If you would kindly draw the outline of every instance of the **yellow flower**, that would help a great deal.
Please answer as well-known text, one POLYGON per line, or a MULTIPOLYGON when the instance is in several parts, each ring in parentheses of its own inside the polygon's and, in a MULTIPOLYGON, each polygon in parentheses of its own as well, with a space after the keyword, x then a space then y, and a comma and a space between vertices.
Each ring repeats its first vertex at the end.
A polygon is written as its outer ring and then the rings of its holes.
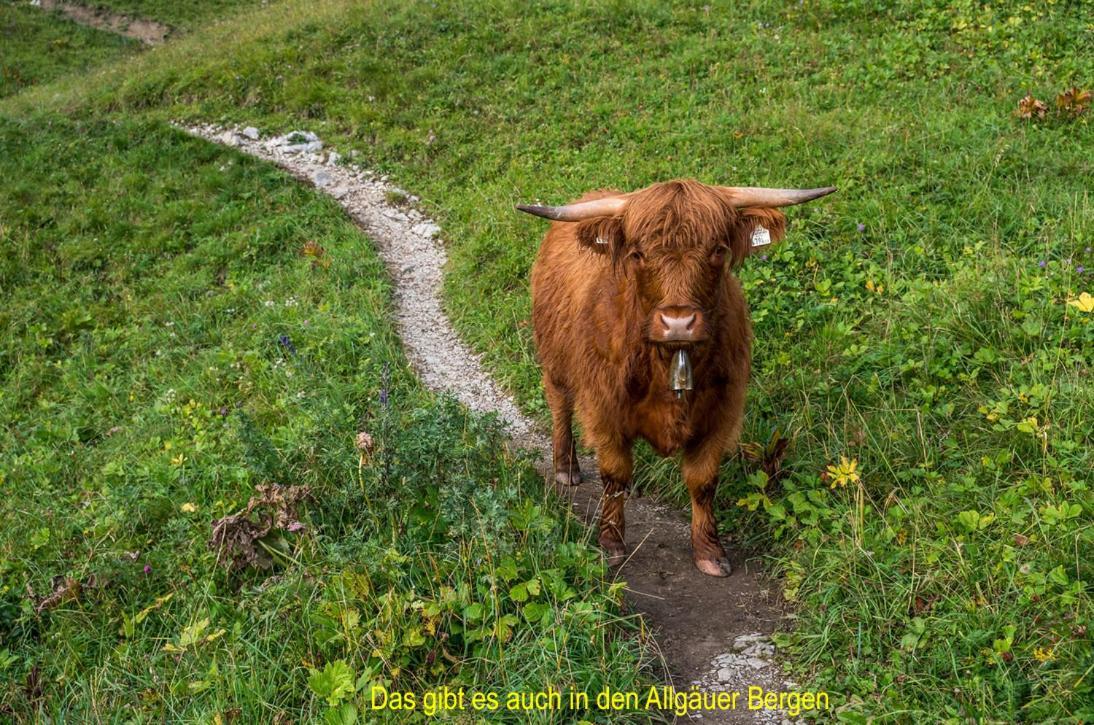
POLYGON ((197 510, 197 506, 194 503, 188 502, 180 505, 180 511, 187 513, 192 513, 197 510))
POLYGON ((837 486, 844 487, 849 483, 856 483, 860 481, 860 476, 857 471, 858 463, 857 459, 848 460, 845 456, 841 456, 838 465, 828 465, 827 468, 830 478, 830 487, 834 488, 837 486))
POLYGON ((1033 656, 1039 662, 1043 663, 1048 662, 1054 659, 1053 651, 1050 647, 1049 649, 1038 647, 1034 649, 1033 656))
POLYGON ((1076 298, 1068 301, 1068 305, 1075 307, 1081 312, 1088 313, 1094 311, 1094 296, 1093 296, 1087 292, 1083 292, 1076 298))

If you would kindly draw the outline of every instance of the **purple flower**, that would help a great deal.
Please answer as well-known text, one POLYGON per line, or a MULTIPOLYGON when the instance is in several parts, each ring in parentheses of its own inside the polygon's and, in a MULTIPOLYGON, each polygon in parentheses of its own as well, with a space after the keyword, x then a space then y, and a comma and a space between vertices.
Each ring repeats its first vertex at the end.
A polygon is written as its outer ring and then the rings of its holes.
POLYGON ((1047 263, 1045 260, 1040 260, 1038 263, 1038 267, 1043 269, 1046 267, 1047 263))
POLYGON ((287 335, 283 334, 278 336, 278 342, 288 351, 293 354, 295 354, 296 350, 290 338, 287 335))
POLYGON ((150 564, 146 564, 143 568, 143 573, 147 575, 151 573, 152 572, 152 568, 150 564))
POLYGON ((294 521, 289 523, 285 530, 292 532, 296 532, 301 530, 305 528, 304 524, 298 521, 294 521))
POLYGON ((1076 273, 1079 274, 1083 274, 1085 271, 1085 267, 1082 265, 1078 265, 1076 268, 1076 273))
POLYGON ((761 261, 767 261, 768 259, 768 255, 766 254, 761 255, 761 261))
POLYGON ((857 230, 860 234, 861 233, 865 232, 866 228, 866 225, 862 223, 858 223, 857 226, 857 230))

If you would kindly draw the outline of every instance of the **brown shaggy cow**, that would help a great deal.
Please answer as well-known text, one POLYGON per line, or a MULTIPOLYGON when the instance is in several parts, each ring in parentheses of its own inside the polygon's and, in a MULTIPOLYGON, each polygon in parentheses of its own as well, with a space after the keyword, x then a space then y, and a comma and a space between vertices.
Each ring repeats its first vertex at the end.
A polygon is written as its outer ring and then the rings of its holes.
POLYGON ((692 502, 691 539, 695 566, 706 575, 727 576, 730 564, 717 536, 712 507, 722 456, 736 445, 741 427, 750 362, 751 327, 740 284, 726 267, 741 263, 755 243, 782 239, 786 217, 774 208, 800 203, 831 193, 835 189, 791 190, 708 186, 692 180, 674 180, 629 193, 596 191, 564 207, 518 206, 522 211, 555 220, 544 238, 532 271, 533 325, 552 417, 555 479, 563 484, 580 482, 580 472, 571 428, 575 410, 587 443, 596 453, 604 489, 599 542, 611 562, 618 563, 624 557, 624 501, 633 478, 632 442, 643 437, 662 456, 682 453, 682 471, 692 502), (670 364, 684 367, 691 362, 693 383, 688 390, 670 390, 670 364))

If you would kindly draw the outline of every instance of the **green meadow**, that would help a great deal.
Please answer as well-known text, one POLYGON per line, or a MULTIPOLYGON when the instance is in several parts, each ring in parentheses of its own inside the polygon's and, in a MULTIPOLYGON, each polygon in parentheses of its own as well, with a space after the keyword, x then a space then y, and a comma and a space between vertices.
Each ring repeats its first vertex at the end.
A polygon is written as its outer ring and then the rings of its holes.
MULTIPOLYGON (((0 96, 0 408, 5 429, 0 454, 0 711, 17 719, 353 718, 371 683, 420 690, 439 685, 505 689, 632 687, 658 680, 659 664, 579 525, 548 497, 527 461, 505 449, 499 427, 423 390, 409 371, 391 324, 388 282, 369 245, 333 203, 265 165, 179 134, 170 121, 237 123, 275 133, 305 128, 419 196, 447 242, 446 306, 458 329, 530 415, 547 421, 529 327, 528 272, 545 224, 512 211, 519 201, 561 202, 596 187, 631 189, 678 176, 734 185, 839 186, 838 194, 790 211, 787 240, 740 268, 756 335, 743 456, 725 461, 719 507, 722 529, 767 564, 792 612, 777 637, 794 680, 830 692, 844 721, 1091 720, 1094 716, 1094 424, 1094 198, 1094 104, 1066 91, 1094 88, 1094 11, 1088 3, 855 1, 652 3, 375 2, 167 3, 107 2, 185 29, 161 48, 142 51, 17 4, 0 4, 0 96), (255 498, 255 515, 292 522, 248 543, 237 562, 208 545, 212 526, 255 498), (301 500, 264 501, 255 486, 303 486, 301 500)), ((637 484, 674 506, 687 504, 676 464, 642 452, 637 484)))

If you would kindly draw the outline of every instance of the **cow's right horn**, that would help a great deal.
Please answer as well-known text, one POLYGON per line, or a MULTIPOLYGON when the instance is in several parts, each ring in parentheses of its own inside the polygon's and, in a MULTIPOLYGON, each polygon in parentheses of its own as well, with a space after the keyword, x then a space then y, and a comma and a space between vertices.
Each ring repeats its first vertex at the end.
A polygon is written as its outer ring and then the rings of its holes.
POLYGON ((626 204, 627 199, 625 195, 621 195, 561 206, 517 205, 518 210, 537 216, 558 221, 572 222, 600 216, 613 216, 621 214, 626 204))

